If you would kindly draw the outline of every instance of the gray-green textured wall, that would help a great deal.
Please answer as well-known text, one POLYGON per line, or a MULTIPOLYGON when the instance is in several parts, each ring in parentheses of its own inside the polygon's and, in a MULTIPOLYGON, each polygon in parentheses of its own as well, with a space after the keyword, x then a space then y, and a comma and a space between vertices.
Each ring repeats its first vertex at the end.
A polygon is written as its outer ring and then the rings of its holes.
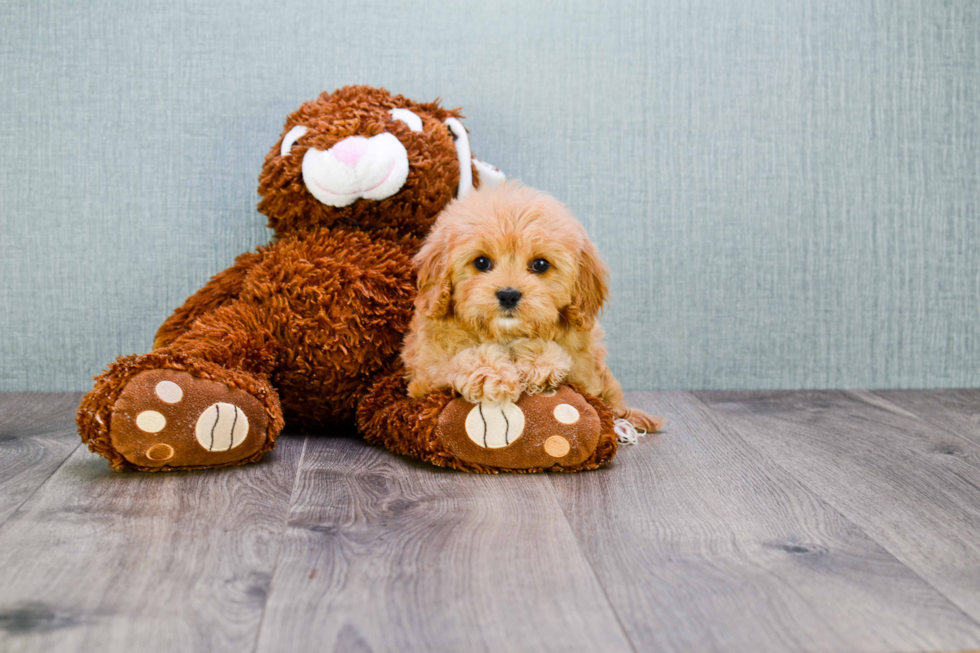
POLYGON ((130 2, 6 1, 0 8, 0 390, 80 390, 115 355, 147 351, 158 323, 212 275, 270 236, 255 208, 259 166, 291 110, 320 91, 351 83, 376 84, 424 101, 441 95, 448 105, 464 107, 475 153, 513 175, 562 199, 583 221, 613 270, 613 300, 605 318, 612 367, 629 389, 968 386, 980 383, 980 127, 980 4, 974 0, 707 0, 535 2, 244 2, 194 1, 130 2))

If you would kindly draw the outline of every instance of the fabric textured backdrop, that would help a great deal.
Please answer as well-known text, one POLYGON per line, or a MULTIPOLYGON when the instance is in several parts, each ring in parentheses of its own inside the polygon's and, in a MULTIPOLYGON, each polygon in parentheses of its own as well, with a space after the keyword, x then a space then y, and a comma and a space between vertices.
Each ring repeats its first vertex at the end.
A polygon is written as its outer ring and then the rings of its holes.
POLYGON ((464 106, 476 155, 563 200, 583 221, 613 270, 613 302, 606 315, 611 365, 628 389, 972 386, 980 383, 980 246, 980 103, 980 4, 973 0, 938 2, 880 0, 708 0, 537 2, 248 2, 235 6, 219 1, 85 2, 19 0, 0 5, 0 235, 0 390, 84 390, 101 367, 118 354, 147 351, 158 323, 212 275, 270 236, 255 208, 258 171, 288 112, 320 92, 350 83, 380 85, 422 101, 441 95, 449 106, 464 106))

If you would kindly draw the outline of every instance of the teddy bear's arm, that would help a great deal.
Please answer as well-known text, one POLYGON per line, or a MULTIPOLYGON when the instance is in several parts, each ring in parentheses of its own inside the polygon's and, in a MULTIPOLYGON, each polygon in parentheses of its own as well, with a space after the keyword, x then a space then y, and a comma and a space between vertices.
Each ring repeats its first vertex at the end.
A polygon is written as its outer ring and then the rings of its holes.
POLYGON ((164 322, 156 333, 153 348, 157 349, 167 346, 190 329, 198 318, 215 310, 238 296, 242 289, 247 272, 263 258, 260 252, 249 252, 238 256, 233 266, 215 275, 201 289, 191 296, 164 322))

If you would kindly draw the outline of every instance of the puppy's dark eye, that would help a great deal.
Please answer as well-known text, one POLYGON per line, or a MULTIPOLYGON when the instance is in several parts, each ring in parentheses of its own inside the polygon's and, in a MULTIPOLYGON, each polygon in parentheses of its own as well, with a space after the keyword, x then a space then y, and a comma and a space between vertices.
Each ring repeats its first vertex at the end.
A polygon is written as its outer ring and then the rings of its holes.
POLYGON ((489 271, 493 266, 492 262, 488 257, 480 256, 473 261, 473 264, 476 269, 482 272, 489 271))
POLYGON ((550 269, 550 262, 542 258, 538 258, 533 261, 530 266, 531 270, 536 273, 540 274, 544 273, 550 269))

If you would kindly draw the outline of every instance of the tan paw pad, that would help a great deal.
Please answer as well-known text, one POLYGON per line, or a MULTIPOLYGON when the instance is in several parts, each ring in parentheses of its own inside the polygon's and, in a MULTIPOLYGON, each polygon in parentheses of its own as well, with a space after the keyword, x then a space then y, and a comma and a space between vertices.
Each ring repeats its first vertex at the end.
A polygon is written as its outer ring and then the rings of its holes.
POLYGON ((561 403, 554 407, 553 413, 555 419, 563 424, 575 424, 580 418, 580 414, 576 408, 569 404, 565 403, 561 403))
POLYGON ((166 418, 159 412, 152 410, 148 410, 139 413, 136 418, 136 424, 139 429, 147 433, 158 433, 166 427, 166 418))
POLYGON ((159 461, 163 462, 168 460, 174 456, 174 449, 169 444, 159 443, 151 446, 146 450, 145 454, 147 458, 153 461, 159 461))
POLYGON ((554 458, 561 458, 565 456, 569 453, 571 447, 569 442, 565 437, 555 435, 547 438, 544 444, 544 449, 547 454, 554 458))
POLYGON ((156 395, 163 401, 169 404, 175 404, 180 402, 183 397, 183 389, 177 384, 171 381, 164 380, 156 384, 155 389, 156 395))

